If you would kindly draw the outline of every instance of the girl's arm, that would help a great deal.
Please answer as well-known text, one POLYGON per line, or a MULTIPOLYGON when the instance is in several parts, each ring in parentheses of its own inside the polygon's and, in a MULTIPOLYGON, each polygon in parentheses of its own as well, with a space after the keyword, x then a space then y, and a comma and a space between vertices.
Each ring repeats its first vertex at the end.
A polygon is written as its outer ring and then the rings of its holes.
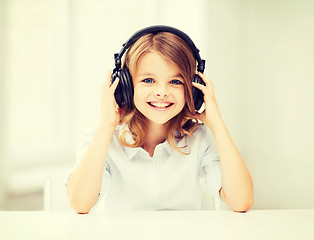
POLYGON ((114 98, 114 93, 120 79, 116 79, 112 85, 111 82, 111 73, 108 74, 105 85, 103 85, 101 97, 101 120, 100 125, 93 139, 84 156, 71 175, 67 187, 67 194, 72 208, 79 213, 88 213, 96 203, 101 189, 103 172, 105 165, 109 145, 116 127, 120 120, 120 110, 117 105, 114 98))
POLYGON ((225 125, 222 121, 213 126, 209 126, 214 136, 218 153, 220 159, 222 172, 222 187, 220 191, 220 195, 223 200, 235 211, 240 212, 244 212, 248 210, 252 207, 254 201, 253 192, 253 184, 251 176, 237 148, 231 138, 225 125))
POLYGON ((237 148, 232 140, 226 127, 221 117, 216 100, 214 92, 214 87, 207 77, 201 73, 198 74, 205 82, 206 86, 196 83, 192 83, 194 87, 199 88, 204 93, 205 111, 200 114, 196 114, 201 121, 208 127, 209 127, 214 136, 218 153, 220 159, 222 172, 222 187, 220 191, 220 196, 234 211, 243 212, 249 210, 252 206, 254 201, 253 190, 253 184, 251 176, 237 148))
POLYGON ((108 131, 108 128, 104 127, 100 127, 97 131, 85 155, 80 162, 71 175, 68 184, 67 189, 67 193, 70 203, 71 207, 78 213, 88 213, 97 202, 101 187, 102 181, 103 172, 107 156, 108 148, 112 137, 113 131, 108 131))

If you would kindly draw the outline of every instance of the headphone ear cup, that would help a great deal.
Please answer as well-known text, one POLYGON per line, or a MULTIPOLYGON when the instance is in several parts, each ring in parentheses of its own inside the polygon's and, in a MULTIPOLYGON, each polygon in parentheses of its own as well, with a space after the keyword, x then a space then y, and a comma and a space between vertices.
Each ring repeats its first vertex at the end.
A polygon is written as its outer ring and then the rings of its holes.
MULTIPOLYGON (((199 89, 193 86, 192 87, 192 91, 193 99, 196 112, 197 111, 200 109, 204 101, 204 96, 203 92, 199 89)), ((205 84, 201 77, 199 75, 195 74, 192 79, 192 82, 198 83, 204 85, 205 87, 205 84)))
POLYGON ((125 100, 124 104, 127 108, 132 109, 133 109, 134 105, 133 98, 134 94, 134 90, 132 77, 130 73, 128 67, 127 69, 126 67, 121 70, 121 74, 123 75, 124 82, 123 80, 124 85, 123 92, 122 92, 124 100, 125 100))
POLYGON ((131 75, 129 72, 128 68, 125 68, 118 70, 115 77, 118 77, 120 80, 114 95, 117 103, 121 109, 123 105, 124 106, 130 109, 133 109, 134 104, 133 103, 133 97, 134 93, 133 82, 131 75))

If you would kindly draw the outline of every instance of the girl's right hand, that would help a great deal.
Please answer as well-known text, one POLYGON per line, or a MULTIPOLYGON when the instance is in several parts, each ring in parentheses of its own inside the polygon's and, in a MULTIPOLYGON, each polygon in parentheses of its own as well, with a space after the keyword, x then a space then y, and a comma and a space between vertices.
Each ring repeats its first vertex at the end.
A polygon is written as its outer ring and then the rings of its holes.
POLYGON ((121 114, 121 110, 115 100, 114 93, 116 89, 119 82, 119 78, 116 78, 114 82, 111 85, 111 79, 112 73, 113 72, 109 71, 106 78, 105 82, 102 87, 101 96, 101 120, 100 125, 106 128, 110 128, 107 130, 115 130, 120 121, 121 114))

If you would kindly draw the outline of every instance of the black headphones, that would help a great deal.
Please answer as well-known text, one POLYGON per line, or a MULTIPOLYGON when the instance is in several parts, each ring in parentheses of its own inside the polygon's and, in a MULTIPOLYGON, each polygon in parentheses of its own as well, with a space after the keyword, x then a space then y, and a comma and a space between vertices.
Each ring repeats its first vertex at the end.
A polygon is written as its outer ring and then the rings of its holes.
MULTIPOLYGON (((121 69, 122 57, 126 50, 135 42, 141 37, 147 34, 152 33, 165 32, 169 32, 176 35, 182 39, 190 46, 195 58, 197 62, 197 71, 203 73, 205 68, 205 60, 202 60, 199 54, 199 50, 198 50, 193 42, 188 35, 181 31, 173 27, 157 25, 145 28, 135 33, 131 36, 127 42, 122 45, 123 47, 119 53, 114 54, 115 63, 115 67, 111 80, 112 84, 117 77, 120 79, 114 95, 116 101, 120 108, 122 108, 122 105, 130 109, 134 109, 134 103, 133 98, 134 94, 134 90, 132 77, 127 67, 121 69)), ((192 92, 195 110, 199 110, 203 103, 203 95, 202 91, 192 86, 192 92)), ((202 79, 196 74, 192 77, 192 82, 199 83, 205 85, 202 79)))

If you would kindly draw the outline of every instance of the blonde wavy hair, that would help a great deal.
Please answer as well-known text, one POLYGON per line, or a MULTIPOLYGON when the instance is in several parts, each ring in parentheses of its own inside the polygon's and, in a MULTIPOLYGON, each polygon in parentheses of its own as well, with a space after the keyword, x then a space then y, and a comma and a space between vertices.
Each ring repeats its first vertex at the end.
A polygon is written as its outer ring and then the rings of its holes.
MULTIPOLYGON (((191 137, 193 132, 195 131, 199 123, 195 115, 195 108, 192 93, 192 78, 196 71, 196 62, 192 50, 186 42, 174 34, 166 32, 160 32, 158 33, 145 35, 138 39, 127 51, 123 60, 123 68, 127 67, 129 69, 131 76, 134 76, 138 65, 139 59, 146 54, 153 51, 158 53, 178 68, 183 77, 184 83, 184 90, 186 101, 185 106, 180 113, 167 122, 166 129, 167 135, 166 139, 172 148, 183 154, 187 155, 190 154, 180 150, 187 146, 179 147, 176 145, 177 141, 185 137, 191 137)), ((144 145, 148 126, 148 119, 139 111, 135 107, 131 110, 124 108, 122 110, 121 119, 120 124, 127 124, 128 130, 125 129, 119 136, 119 141, 122 145, 134 148, 139 147, 144 145), (127 137, 128 133, 132 135, 133 141, 129 142, 127 137)))

